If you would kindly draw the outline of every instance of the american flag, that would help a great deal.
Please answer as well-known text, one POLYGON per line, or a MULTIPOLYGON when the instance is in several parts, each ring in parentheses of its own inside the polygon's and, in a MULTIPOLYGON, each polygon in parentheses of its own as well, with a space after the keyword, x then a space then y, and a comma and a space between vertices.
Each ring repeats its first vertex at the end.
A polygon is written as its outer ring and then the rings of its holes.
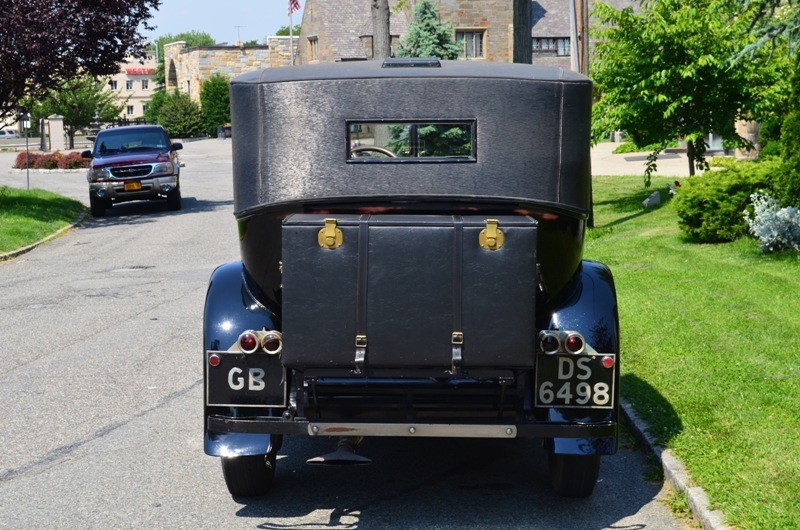
POLYGON ((290 15, 299 10, 300 9, 300 5, 299 0, 289 0, 288 7, 288 14, 290 15))

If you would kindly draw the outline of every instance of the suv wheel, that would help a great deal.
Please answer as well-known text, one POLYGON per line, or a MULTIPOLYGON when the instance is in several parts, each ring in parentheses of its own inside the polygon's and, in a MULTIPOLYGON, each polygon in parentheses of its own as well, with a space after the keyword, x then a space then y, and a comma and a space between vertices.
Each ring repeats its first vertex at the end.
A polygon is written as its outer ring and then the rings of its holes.
POLYGON ((182 207, 181 202, 181 195, 180 188, 178 188, 168 194, 167 195, 167 206, 169 210, 174 211, 181 210, 182 207))
POLYGON ((600 461, 600 456, 594 455, 567 455, 550 453, 548 457, 549 474, 552 486, 556 493, 564 497, 582 498, 590 496, 596 484, 599 473, 600 461))
POLYGON ((227 457, 221 457, 223 476, 230 494, 236 497, 252 497, 265 495, 273 482, 276 464, 276 454, 262 455, 227 457))
POLYGON ((90 196, 90 209, 92 217, 102 217, 105 215, 106 207, 106 202, 102 199, 92 196, 90 196))

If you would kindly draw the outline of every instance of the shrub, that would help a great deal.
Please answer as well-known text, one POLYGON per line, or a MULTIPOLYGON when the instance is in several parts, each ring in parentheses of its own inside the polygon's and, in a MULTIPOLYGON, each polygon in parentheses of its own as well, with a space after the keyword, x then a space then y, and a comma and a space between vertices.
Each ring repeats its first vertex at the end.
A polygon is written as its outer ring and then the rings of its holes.
POLYGON ((200 107, 187 94, 179 93, 177 90, 168 97, 159 110, 158 123, 163 126, 171 138, 189 138, 197 136, 204 130, 203 117, 200 107))
POLYGON ((759 162, 739 162, 721 171, 708 172, 703 175, 690 178, 685 181, 673 202, 679 218, 679 225, 687 237, 698 242, 712 243, 731 241, 747 234, 748 226, 741 212, 747 208, 751 195, 761 190, 771 190, 774 177, 781 169, 781 161, 769 161, 759 162))
POLYGON ((230 103, 230 80, 225 76, 221 74, 214 74, 203 83, 200 94, 201 104, 206 133, 211 136, 216 136, 218 126, 231 122, 230 103))
POLYGON ((20 152, 17 156, 13 167, 19 169, 26 169, 26 155, 28 155, 29 164, 29 168, 34 169, 66 169, 89 168, 89 160, 81 158, 80 153, 74 152, 63 155, 59 152, 44 154, 20 152))
MULTIPOLYGON (((612 154, 622 154, 642 152, 651 152, 662 149, 660 144, 652 144, 641 147, 632 142, 623 142, 618 147, 613 150, 612 154)), ((666 147, 671 148, 678 147, 678 140, 674 140, 667 143, 666 147)))
POLYGON ((780 208, 778 200, 765 194, 757 193, 750 196, 754 212, 744 211, 743 217, 749 226, 749 232, 759 240, 761 252, 770 252, 780 250, 791 250, 800 251, 800 212, 794 207, 780 208))
POLYGON ((57 169, 59 166, 59 160, 63 157, 59 152, 55 152, 55 153, 43 155, 38 159, 36 165, 34 166, 38 169, 57 169))
POLYGON ((90 161, 81 157, 80 153, 76 152, 72 152, 62 156, 58 161, 58 167, 61 169, 71 169, 88 168, 90 161))
POLYGON ((42 155, 36 153, 32 153, 20 152, 17 156, 13 167, 19 169, 24 169, 27 167, 33 168, 37 165, 38 160, 42 155), (26 163, 26 157, 27 159, 27 166, 26 163))

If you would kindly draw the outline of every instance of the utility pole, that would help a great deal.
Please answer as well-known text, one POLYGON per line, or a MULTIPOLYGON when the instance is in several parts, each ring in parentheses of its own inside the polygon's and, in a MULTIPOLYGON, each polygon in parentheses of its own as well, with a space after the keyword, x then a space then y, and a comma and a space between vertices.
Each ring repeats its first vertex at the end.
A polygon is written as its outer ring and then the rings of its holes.
POLYGON ((573 0, 575 13, 576 26, 578 61, 578 72, 588 76, 589 72, 589 58, 588 53, 589 49, 588 36, 588 11, 587 0, 573 0))

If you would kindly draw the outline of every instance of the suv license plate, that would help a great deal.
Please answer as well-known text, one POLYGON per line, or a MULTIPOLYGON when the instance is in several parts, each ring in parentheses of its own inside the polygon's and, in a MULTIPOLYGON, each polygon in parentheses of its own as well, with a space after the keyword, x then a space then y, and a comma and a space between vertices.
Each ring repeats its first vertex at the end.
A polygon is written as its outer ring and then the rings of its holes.
POLYGON ((615 354, 550 355, 538 354, 537 358, 536 371, 536 407, 553 407, 611 409, 614 405, 616 361, 610 369, 602 366, 602 359, 607 356, 616 360, 615 354))
POLYGON ((141 183, 137 181, 133 181, 135 182, 126 182, 124 185, 124 190, 127 191, 136 191, 141 190, 141 183))

